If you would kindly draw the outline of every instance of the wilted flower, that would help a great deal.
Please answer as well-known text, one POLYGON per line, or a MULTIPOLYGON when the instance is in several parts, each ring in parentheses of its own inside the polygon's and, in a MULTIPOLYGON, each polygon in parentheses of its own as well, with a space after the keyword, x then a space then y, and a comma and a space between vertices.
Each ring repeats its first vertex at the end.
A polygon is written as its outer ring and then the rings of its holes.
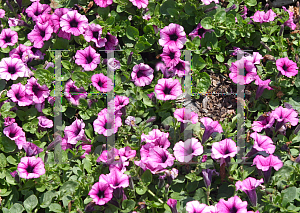
POLYGON ((130 126, 136 126, 135 121, 136 123, 136 121, 135 117, 131 116, 128 116, 126 120, 125 121, 126 124, 130 126))
POLYGON ((36 155, 44 151, 43 150, 43 149, 38 147, 38 146, 33 143, 29 142, 25 142, 27 143, 24 143, 22 148, 25 150, 26 154, 27 157, 31 157, 36 155))
POLYGON ((202 172, 205 185, 208 188, 211 184, 212 180, 212 176, 215 175, 219 175, 218 171, 217 173, 215 169, 202 169, 202 172))

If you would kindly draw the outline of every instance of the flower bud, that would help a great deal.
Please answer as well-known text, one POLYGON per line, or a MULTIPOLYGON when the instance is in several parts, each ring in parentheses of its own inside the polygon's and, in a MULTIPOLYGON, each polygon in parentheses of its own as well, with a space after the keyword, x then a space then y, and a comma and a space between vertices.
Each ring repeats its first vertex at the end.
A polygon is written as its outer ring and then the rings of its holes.
POLYGON ((234 4, 230 7, 225 9, 225 11, 226 13, 230 11, 231 10, 233 10, 237 8, 235 4, 234 4))
POLYGON ((161 189, 164 185, 165 181, 164 180, 164 176, 165 175, 161 176, 160 175, 158 185, 158 189, 161 189))
POLYGON ((279 27, 282 27, 280 29, 279 36, 282 36, 283 34, 284 28, 284 24, 283 24, 279 27))
POLYGON ((169 198, 171 199, 168 199, 167 204, 171 209, 172 213, 177 213, 177 207, 176 209, 177 201, 178 200, 173 199, 169 198))
POLYGON ((130 189, 134 190, 134 183, 132 178, 131 175, 127 175, 129 176, 129 185, 130 189))
POLYGON ((127 65, 129 65, 132 61, 133 52, 130 52, 130 54, 127 61, 127 65))
POLYGON ((212 11, 218 8, 216 7, 218 6, 214 6, 214 7, 209 8, 204 11, 204 13, 207 13, 212 11))

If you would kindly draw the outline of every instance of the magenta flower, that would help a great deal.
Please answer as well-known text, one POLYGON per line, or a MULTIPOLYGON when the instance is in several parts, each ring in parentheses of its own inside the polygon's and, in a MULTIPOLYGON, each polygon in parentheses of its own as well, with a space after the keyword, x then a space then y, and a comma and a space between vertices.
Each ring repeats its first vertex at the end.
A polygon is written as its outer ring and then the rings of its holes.
MULTIPOLYGON (((53 29, 54 33, 58 33, 60 26, 60 19, 61 17, 69 12, 69 9, 67 8, 57 8, 56 10, 55 8, 53 15, 52 13, 51 17, 52 15, 51 20, 53 24, 53 29)), ((62 30, 59 31, 63 32, 62 30)))
POLYGON ((275 17, 277 16, 276 13, 273 12, 271 8, 270 10, 265 13, 264 11, 256 11, 254 15, 251 17, 249 18, 253 18, 253 21, 256 22, 262 23, 267 22, 274 21, 275 17))
POLYGON ((167 68, 164 63, 160 62, 158 63, 157 63, 155 67, 156 71, 160 71, 159 70, 163 73, 163 77, 166 78, 171 78, 175 76, 175 69, 167 69, 167 68))
POLYGON ((120 113, 115 113, 120 110, 121 111, 125 112, 125 106, 129 104, 129 98, 125 96, 122 96, 116 95, 114 99, 109 102, 108 101, 108 105, 109 105, 111 109, 114 108, 115 114, 119 114, 120 113), (113 105, 114 102, 114 107, 113 105))
POLYGON ((202 169, 202 172, 205 185, 208 188, 211 184, 212 180, 212 176, 215 175, 219 175, 218 171, 217 173, 215 169, 202 169))
POLYGON ((25 133, 21 127, 19 127, 17 123, 14 123, 9 126, 3 129, 3 132, 6 136, 12 140, 16 140, 18 138, 22 136, 25 136, 25 133))
POLYGON ((275 127, 275 131, 278 131, 284 124, 289 122, 292 126, 296 126, 297 125, 299 121, 298 117, 298 113, 293 109, 283 108, 282 106, 278 106, 273 112, 272 110, 271 116, 275 118, 277 121, 277 123, 275 127))
POLYGON ((212 145, 212 152, 211 157, 214 159, 221 159, 220 165, 224 164, 223 163, 227 164, 230 160, 230 157, 234 157, 237 153, 237 147, 235 142, 231 139, 228 139, 228 138, 218 142, 214 142, 212 145))
MULTIPOLYGON (((16 58, 21 59, 23 58, 23 54, 28 51, 33 55, 32 51, 31 50, 32 47, 23 45, 24 44, 18 44, 20 45, 16 48, 15 48, 9 52, 9 56, 12 58, 16 58)), ((21 60, 24 62, 25 64, 25 60, 21 60)))
MULTIPOLYGON (((190 63, 188 61, 184 61, 180 59, 177 65, 171 68, 169 68, 173 70, 171 71, 176 73, 175 74, 179 77, 184 77, 186 74, 190 72, 190 63)), ((171 72, 170 70, 168 71, 171 72)))
POLYGON ((1 62, 0 63, 0 77, 1 79, 10 80, 15 80, 20 77, 28 77, 26 71, 26 67, 22 60, 16 58, 12 58, 8 57, 10 58, 2 58, 1 62))
POLYGON ((152 81, 154 77, 153 72, 154 74, 154 71, 149 65, 142 63, 135 65, 131 74, 132 80, 134 81, 135 85, 141 87, 151 84, 152 81))
POLYGON ((207 205, 202 203, 200 205, 199 201, 193 200, 195 201, 190 201, 186 203, 186 211, 189 213, 210 213, 209 209, 206 207, 208 207, 207 205))
POLYGON ((167 67, 171 67, 172 68, 178 64, 180 59, 181 53, 179 49, 175 46, 164 46, 163 51, 164 52, 160 55, 164 63, 165 63, 167 67))
POLYGON ((239 213, 247 213, 247 201, 243 201, 237 196, 236 196, 229 198, 227 202, 226 200, 222 199, 218 202, 216 207, 217 207, 218 212, 226 213, 230 213, 234 212, 239 213))
POLYGON ((171 212, 173 213, 177 213, 177 207, 176 209, 177 201, 177 200, 169 198, 167 202, 167 205, 171 208, 171 212))
POLYGON ((180 122, 186 123, 191 122, 192 124, 196 124, 198 121, 198 114, 197 114, 194 112, 190 112, 190 114, 186 114, 185 108, 178 108, 180 109, 176 109, 174 113, 174 117, 180 122))
POLYGON ((117 169, 112 169, 109 174, 103 175, 105 174, 101 174, 99 178, 99 182, 103 182, 101 181, 108 183, 110 187, 114 189, 122 187, 125 188, 129 186, 129 179, 128 175, 125 174, 117 169))
POLYGON ((19 164, 17 168, 19 172, 19 177, 27 179, 38 178, 42 175, 45 174, 45 169, 43 161, 40 157, 37 158, 33 156, 31 157, 22 157, 19 164))
POLYGON ((107 64, 107 65, 110 69, 111 70, 115 70, 120 69, 121 66, 119 61, 114 58, 109 58, 111 59, 106 60, 108 59, 103 59, 103 63, 102 61, 103 64, 107 64))
POLYGON ((253 159, 253 163, 252 166, 256 164, 256 168, 263 171, 265 183, 268 183, 270 179, 272 170, 272 166, 277 172, 283 165, 283 163, 277 156, 271 155, 270 155, 267 157, 266 158, 260 155, 258 155, 253 159))
POLYGON ((4 118, 4 126, 9 126, 14 123, 15 123, 15 119, 13 118, 8 117, 4 118))
POLYGON ((199 141, 195 138, 191 138, 189 139, 188 139, 184 142, 180 141, 177 143, 175 145, 173 149, 175 158, 180 162, 190 162, 194 156, 198 156, 202 154, 203 152, 203 147, 199 141))
POLYGON ((151 19, 151 15, 149 14, 147 14, 143 16, 143 19, 149 21, 151 19))
POLYGON ((101 38, 102 31, 102 27, 100 25, 92 23, 89 26, 85 32, 84 36, 85 40, 89 42, 91 41, 95 42, 96 46, 96 47, 100 48, 105 46, 106 38, 101 38))
POLYGON ((147 8, 148 4, 148 0, 130 0, 128 1, 132 2, 133 5, 138 7, 138 9, 145 8, 147 8))
POLYGON ((204 144, 212 134, 212 133, 216 132, 221 133, 223 132, 222 127, 219 123, 218 121, 214 121, 210 118, 208 117, 204 117, 200 119, 201 123, 205 126, 205 131, 203 135, 201 143, 204 144))
POLYGON ((1 31, 0 38, 0 47, 3 48, 7 48, 7 46, 14 46, 18 41, 18 33, 8 28, 9 29, 4 29, 1 31))
POLYGON ((33 43, 33 47, 38 48, 42 48, 44 44, 44 41, 46 41, 50 39, 53 32, 53 28, 51 25, 47 24, 43 25, 38 23, 34 26, 34 28, 27 36, 28 39, 33 43))
POLYGON ((211 30, 207 30, 202 27, 200 23, 199 23, 195 29, 190 33, 189 32, 189 36, 190 36, 192 40, 196 37, 199 37, 200 39, 204 37, 207 32, 211 33, 214 30, 209 29, 211 30))
MULTIPOLYGON (((252 150, 250 151, 251 155, 255 154, 257 152, 262 151, 266 151, 269 154, 273 154, 275 152, 275 148, 276 148, 271 138, 267 136, 261 135, 260 135, 256 132, 253 133, 249 136, 254 139, 254 144, 252 149, 254 149, 257 151, 254 153, 252 152, 255 150, 252 150)), ((250 156, 249 153, 246 155, 249 156, 250 156)))
POLYGON ((93 125, 95 132, 99 133, 97 134, 102 134, 107 137, 108 136, 112 135, 112 134, 117 132, 119 127, 122 125, 122 120, 120 116, 115 116, 114 122, 113 127, 114 125, 114 130, 110 129, 106 129, 106 124, 109 122, 112 126, 113 121, 111 121, 108 119, 108 115, 107 110, 105 107, 98 115, 98 117, 95 121, 94 119, 93 125))
POLYGON ((39 121, 39 123, 38 123, 40 127, 45 128, 52 128, 53 126, 53 121, 44 116, 40 116, 38 117, 37 117, 39 121))
POLYGON ((112 4, 113 2, 113 0, 94 0, 96 4, 100 7, 104 8, 112 4))
POLYGON ((258 85, 257 92, 256 90, 256 95, 255 99, 257 100, 263 93, 264 89, 273 90, 273 88, 269 86, 269 84, 271 81, 270 79, 266 80, 265 81, 261 80, 259 76, 258 75, 255 81, 255 84, 258 85))
POLYGON ((85 124, 82 119, 77 119, 69 126, 65 127, 64 133, 68 140, 66 141, 71 144, 76 144, 79 140, 83 140, 86 136, 85 135, 84 126, 85 128, 85 124))
POLYGON ((240 190, 244 191, 247 195, 250 201, 253 206, 257 206, 257 199, 256 188, 263 183, 264 183, 263 179, 257 180, 255 178, 249 177, 242 181, 237 181, 235 185, 236 187, 236 191, 240 190))
POLYGON ((5 15, 5 10, 1 9, 0 10, 0 18, 3 18, 5 15))
POLYGON ((121 148, 119 149, 119 153, 120 157, 124 156, 125 157, 128 159, 133 158, 136 156, 136 150, 132 150, 129 146, 124 147, 126 148, 121 148))
POLYGON ((27 158, 28 157, 31 157, 36 155, 44 151, 43 150, 43 149, 38 147, 38 146, 33 143, 29 142, 27 142, 22 145, 24 146, 22 146, 26 153, 27 158))
POLYGON ((104 93, 109 92, 114 88, 113 85, 113 83, 111 79, 101 73, 99 74, 95 74, 91 77, 92 85, 99 91, 104 93))
POLYGON ((65 97, 73 104, 78 106, 79 104, 79 99, 88 97, 87 96, 87 92, 86 92, 83 87, 79 88, 78 88, 72 80, 70 80, 66 83, 65 88, 65 97))
POLYGON ((13 18, 8 18, 8 21, 9 27, 22 26, 27 26, 28 24, 22 20, 21 19, 13 18))
POLYGON ((7 92, 7 96, 11 98, 12 101, 16 103, 20 106, 28 106, 32 104, 32 101, 28 94, 26 92, 26 87, 20 83, 16 84, 14 84, 12 85, 10 90, 7 92))
POLYGON ((206 5, 208 5, 212 2, 219 3, 219 0, 202 0, 202 2, 206 5))
POLYGON ((232 72, 229 75, 229 76, 232 80, 234 83, 243 85, 251 83, 252 81, 256 79, 257 75, 257 73, 255 65, 252 61, 246 60, 246 58, 244 56, 243 58, 232 63, 230 68, 228 69, 232 72), (240 70, 244 70, 245 68, 246 74, 242 73, 241 75, 240 70))
POLYGON ((60 24, 62 31, 69 33, 70 33, 75 36, 80 36, 78 35, 83 34, 88 26, 88 20, 86 17, 86 16, 79 14, 77 10, 73 10, 75 11, 70 11, 66 14, 63 15, 60 19, 60 24))
POLYGON ((42 4, 38 1, 33 3, 32 2, 31 6, 30 6, 24 11, 26 12, 28 17, 31 17, 33 21, 36 21, 38 16, 44 13, 50 13, 51 9, 51 7, 50 6, 46 4, 42 4))
POLYGON ((167 100, 175 100, 177 97, 178 96, 182 94, 181 84, 180 83, 178 79, 173 80, 172 78, 164 79, 164 78, 158 80, 158 84, 155 87, 155 91, 157 99, 166 101, 167 100))
POLYGON ((166 133, 162 132, 158 129, 154 129, 147 134, 149 135, 145 135, 144 133, 142 133, 141 138, 141 142, 147 141, 145 142, 150 143, 151 143, 155 146, 158 146, 162 148, 167 149, 170 145, 170 143, 168 139, 169 135, 169 133, 166 133))
POLYGON ((76 58, 75 62, 77 65, 81 65, 84 69, 86 71, 92 71, 96 69, 98 64, 100 63, 100 54, 99 54, 95 52, 97 51, 90 46, 89 46, 83 50, 77 50, 75 57, 76 58))
POLYGON ((161 30, 160 31, 160 35, 159 44, 164 47, 164 46, 168 46, 175 49, 182 49, 186 41, 187 41, 185 32, 183 27, 177 24, 172 23, 167 26, 166 26, 161 30))
POLYGON ((112 35, 108 32, 107 32, 105 45, 105 50, 115 50, 115 48, 118 44, 119 43, 117 37, 112 35))
POLYGON ((294 76, 298 74, 298 68, 296 63, 291 60, 288 59, 288 57, 284 57, 286 58, 281 58, 277 60, 276 59, 276 64, 277 68, 281 73, 281 74, 286 76, 289 77, 294 76))
POLYGON ((97 205, 104 205, 112 199, 113 195, 113 189, 106 183, 102 181, 103 182, 98 182, 94 184, 88 194, 93 200, 97 205))
POLYGON ((256 132, 261 132, 264 128, 266 131, 270 131, 275 121, 275 119, 270 112, 267 112, 266 115, 261 115, 258 119, 258 121, 253 121, 252 128, 252 130, 256 132))
POLYGON ((294 14, 295 13, 291 11, 286 9, 286 7, 282 6, 282 7, 285 11, 289 13, 289 18, 284 24, 284 25, 289 27, 292 29, 290 30, 295 30, 296 26, 297 27, 293 20, 294 14))
POLYGON ((27 80, 26 88, 26 92, 31 98, 34 103, 43 103, 48 96, 49 96, 50 92, 50 91, 46 85, 41 86, 34 77, 31 77, 31 78, 27 80))
POLYGON ((107 164, 112 164, 114 161, 116 156, 117 157, 119 154, 119 150, 115 148, 112 150, 108 150, 110 151, 104 150, 101 154, 97 159, 97 162, 103 162, 107 164))

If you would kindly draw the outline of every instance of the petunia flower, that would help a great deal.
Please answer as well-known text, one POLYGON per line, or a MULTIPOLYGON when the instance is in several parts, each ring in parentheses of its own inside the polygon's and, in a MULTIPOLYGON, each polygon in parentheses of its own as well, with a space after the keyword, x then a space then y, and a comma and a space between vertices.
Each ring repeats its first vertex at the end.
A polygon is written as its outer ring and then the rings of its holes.
POLYGON ((155 91, 157 99, 166 101, 167 100, 175 100, 178 96, 182 94, 182 90, 181 85, 178 79, 173 80, 172 78, 164 79, 164 78, 158 80, 158 84, 155 87, 155 91))
POLYGON ((143 16, 143 19, 149 21, 151 19, 151 15, 149 14, 147 14, 143 16))
POLYGON ((252 130, 256 132, 261 132, 264 128, 266 131, 270 131, 275 121, 275 119, 272 115, 271 112, 268 112, 264 114, 266 115, 262 115, 256 120, 258 121, 253 121, 252 128, 252 130))
MULTIPOLYGON (((33 52, 31 50, 32 47, 30 46, 26 46, 22 44, 18 44, 20 45, 16 48, 15 48, 9 52, 9 56, 12 58, 13 58, 23 59, 23 54, 27 52, 28 50, 33 56, 33 52)), ((24 62, 25 64, 25 60, 21 60, 24 62)))
POLYGON ((243 58, 232 63, 230 68, 228 69, 232 72, 229 75, 230 79, 231 78, 234 83, 244 85, 251 83, 252 81, 256 79, 257 75, 257 71, 255 65, 252 61, 246 60, 244 56, 243 58), (243 73, 240 73, 242 69, 243 73), (246 72, 246 73, 243 72, 247 71, 246 72))
POLYGON ((46 4, 42 4, 38 1, 33 3, 24 11, 26 12, 28 17, 31 17, 33 21, 36 21, 38 16, 45 13, 50 13, 51 9, 51 7, 50 6, 46 4))
POLYGON ((278 131, 284 124, 289 122, 292 125, 290 126, 295 126, 297 125, 299 121, 298 117, 298 113, 293 109, 283 108, 282 106, 278 106, 273 112, 272 110, 271 116, 278 121, 275 127, 275 131, 278 131))
POLYGON ((148 4, 148 0, 129 0, 135 7, 136 5, 138 9, 145 8, 147 8, 148 4))
POLYGON ((106 150, 102 151, 101 155, 97 158, 96 162, 102 162, 106 164, 112 164, 114 161, 116 156, 117 157, 119 154, 119 150, 115 148, 112 149, 114 150, 110 150, 108 151, 106 150))
POLYGON ((160 55, 164 63, 165 63, 167 67, 171 67, 172 68, 178 64, 180 59, 181 53, 179 49, 175 46, 164 46, 163 51, 164 52, 160 55))
POLYGON ((87 96, 87 93, 83 87, 79 88, 78 88, 72 80, 70 80, 66 83, 65 88, 65 97, 73 104, 78 106, 79 104, 79 99, 88 97, 87 96))
POLYGON ((119 153, 120 157, 124 156, 125 157, 128 159, 133 158, 136 156, 136 150, 132 150, 129 146, 124 147, 126 148, 121 148, 119 149, 119 153))
POLYGON ((114 89, 112 80, 106 76, 101 73, 99 74, 95 74, 91 77, 92 85, 99 91, 104 93, 109 92, 114 89))
POLYGON ((114 58, 112 58, 108 59, 109 60, 105 59, 103 60, 103 64, 107 64, 107 65, 110 69, 111 70, 115 70, 120 69, 121 66, 119 61, 114 58))
POLYGON ((172 48, 182 49, 186 41, 187 41, 185 32, 183 27, 177 24, 171 23, 167 26, 166 26, 161 30, 160 31, 160 35, 159 44, 164 47, 167 46, 171 47, 172 48))
POLYGON ((93 200, 97 205, 104 205, 110 201, 112 199, 113 195, 113 189, 107 183, 102 181, 103 182, 96 182, 92 187, 88 194, 93 200))
POLYGON ((9 126, 14 123, 15 123, 15 119, 13 118, 8 117, 4 118, 4 126, 9 126))
POLYGON ((91 41, 95 42, 96 47, 100 48, 105 46, 106 38, 101 38, 102 31, 102 27, 100 25, 92 23, 92 25, 91 23, 85 32, 84 35, 85 40, 89 42, 91 41))
POLYGON ((1 9, 0 10, 0 18, 3 18, 5 15, 5 10, 1 9))
POLYGON ((229 197, 228 201, 223 200, 225 199, 220 199, 216 206, 218 211, 219 212, 226 213, 230 213, 234 212, 239 213, 247 213, 247 201, 243 201, 237 196, 235 196, 230 198, 229 197))
POLYGON ((66 141, 71 144, 76 144, 79 140, 83 140, 86 136, 85 135, 84 126, 85 128, 85 124, 82 119, 77 119, 69 126, 65 127, 64 133, 68 140, 66 141))
POLYGON ((207 188, 210 187, 212 180, 212 176, 215 175, 219 175, 218 171, 217 173, 215 169, 202 169, 202 172, 205 185, 207 188))
POLYGON ((171 212, 173 213, 177 213, 178 212, 176 207, 177 203, 177 200, 169 198, 167 202, 167 205, 171 208, 171 212))
POLYGON ((158 146, 162 148, 167 149, 170 145, 170 141, 168 139, 169 135, 168 131, 167 133, 163 132, 158 129, 153 129, 146 135, 143 133, 142 132, 141 138, 141 142, 147 141, 145 142, 150 143, 151 143, 155 146, 158 146))
POLYGON ((204 117, 200 119, 201 123, 205 126, 205 131, 202 137, 202 139, 201 143, 204 144, 212 134, 212 133, 216 132, 221 133, 223 132, 222 126, 220 125, 218 121, 214 121, 210 118, 208 117, 204 117))
POLYGON ((30 97, 26 92, 26 87, 20 83, 16 84, 14 84, 12 85, 10 90, 7 92, 7 96, 11 98, 12 101, 16 103, 20 106, 28 106, 32 104, 32 101, 30 97))
POLYGON ((43 103, 48 96, 49 96, 50 92, 49 88, 45 85, 41 86, 34 77, 31 77, 31 78, 27 80, 26 88, 26 92, 31 98, 34 103, 43 103))
POLYGON ((218 142, 214 142, 212 145, 212 152, 211 157, 214 159, 221 159, 220 165, 224 164, 222 163, 228 164, 226 163, 230 162, 230 158, 235 156, 237 153, 237 147, 235 142, 231 139, 228 139, 228 138, 218 142))
POLYGON ((265 183, 268 183, 270 179, 272 170, 272 166, 277 172, 283 165, 283 163, 277 156, 271 155, 270 155, 267 157, 266 158, 260 155, 258 155, 253 159, 253 163, 252 166, 255 165, 256 165, 257 169, 262 170, 264 175, 264 179, 265 183))
POLYGON ((25 150, 26 154, 27 157, 31 157, 36 155, 44 151, 43 150, 43 149, 39 147, 33 143, 29 142, 27 142, 23 144, 22 147, 25 150))
POLYGON ((167 69, 167 68, 164 63, 160 62, 158 63, 157 63, 155 67, 156 71, 160 71, 159 70, 163 73, 163 77, 166 78, 171 78, 175 76, 175 69, 167 69))
POLYGON ((240 190, 244 191, 247 195, 250 201, 253 206, 257 206, 257 197, 256 188, 264 182, 262 178, 259 180, 254 179, 256 178, 249 177, 242 181, 237 181, 235 185, 236 187, 236 191, 240 190))
POLYGON ((22 178, 29 179, 35 178, 39 178, 40 176, 45 174, 45 168, 43 160, 39 157, 37 158, 33 156, 31 157, 22 157, 19 163, 17 168, 19 172, 19 176, 22 178))
POLYGON ((52 128, 53 126, 53 121, 44 116, 40 116, 38 117, 37 117, 39 121, 39 123, 38 123, 40 127, 45 128, 52 128))
POLYGON ((294 76, 298 74, 298 68, 296 63, 291 60, 288 59, 288 57, 284 57, 286 58, 281 58, 276 60, 276 64, 277 68, 281 73, 283 75, 290 77, 294 76))
POLYGON ((284 24, 284 26, 287 26, 291 28, 291 30, 295 30, 297 26, 294 22, 293 20, 294 14, 295 13, 291 11, 286 9, 286 7, 282 6, 282 7, 285 11, 289 13, 289 18, 284 24))
POLYGON ((209 30, 203 28, 200 23, 199 23, 195 29, 190 33, 189 34, 190 38, 191 36, 192 41, 195 37, 204 38, 204 37, 207 32, 210 33, 214 30, 209 29, 209 30))
POLYGON ((2 58, 1 62, 0 63, 0 77, 1 79, 10 80, 15 80, 19 77, 28 77, 26 73, 26 69, 25 65, 22 61, 22 60, 16 58, 12 58, 8 57, 10 58, 2 58))
POLYGON ((210 213, 209 209, 206 207, 208 207, 207 205, 202 203, 200 205, 199 201, 193 200, 195 201, 190 201, 186 203, 186 211, 189 213, 210 213))
POLYGON ((143 87, 147 85, 151 84, 152 81, 154 77, 153 72, 154 74, 154 71, 149 65, 142 63, 135 65, 131 74, 131 77, 134 82, 134 83, 136 86, 143 87))
POLYGON ((113 0, 94 0, 96 4, 100 7, 105 8, 113 3, 113 0))
POLYGON ((75 62, 77 65, 81 65, 84 69, 86 71, 92 71, 96 69, 98 64, 100 63, 100 54, 96 53, 96 51, 97 50, 93 49, 90 45, 83 50, 77 50, 75 57, 76 58, 75 62))
POLYGON ((176 109, 174 113, 174 117, 180 122, 185 123, 191 122, 192 124, 196 124, 198 121, 198 114, 197 114, 194 112, 190 112, 190 114, 187 114, 185 110, 185 108, 178 108, 180 109, 176 109))
POLYGON ((77 10, 73 10, 75 11, 70 11, 62 16, 60 19, 60 24, 62 31, 69 33, 70 33, 75 36, 79 36, 79 35, 83 34, 88 27, 88 20, 85 15, 81 15, 77 10))
POLYGON ((125 174, 117 169, 113 168, 115 169, 110 170, 110 173, 105 175, 103 174, 101 174, 99 178, 99 182, 104 182, 108 183, 110 187, 114 189, 122 187, 123 188, 125 188, 129 186, 129 179, 128 175, 125 174))
POLYGON ((3 131, 4 135, 5 135, 12 140, 16 140, 18 138, 22 136, 25 136, 25 133, 21 127, 19 127, 17 123, 14 123, 9 126, 4 128, 3 131))
POLYGON ((180 59, 177 65, 171 68, 169 68, 168 72, 170 72, 175 73, 178 77, 182 78, 183 77, 188 73, 190 72, 190 63, 188 61, 184 61, 180 59))
POLYGON ((203 147, 199 141, 195 138, 189 138, 191 139, 187 139, 185 142, 179 141, 179 142, 175 144, 173 149, 175 158, 180 162, 190 162, 194 156, 198 156, 202 154, 203 152, 203 147))
POLYGON ((265 89, 272 90, 273 90, 273 88, 269 86, 269 84, 271 81, 271 79, 265 80, 266 81, 261 80, 259 76, 258 75, 255 81, 255 84, 258 85, 257 92, 256 90, 256 95, 255 99, 257 100, 263 93, 263 92, 265 89))
POLYGON ((114 50, 117 48, 115 48, 118 44, 119 43, 117 37, 112 35, 108 32, 107 33, 105 39, 106 39, 105 46, 105 50, 114 50))
POLYGON ((276 13, 273 12, 271 8, 270 11, 269 9, 266 13, 263 11, 256 11, 254 15, 251 17, 249 18, 253 18, 253 21, 256 22, 262 23, 267 22, 274 21, 275 17, 277 16, 276 13))
POLYGON ((3 48, 7 48, 9 46, 14 46, 18 41, 18 33, 8 28, 9 29, 3 29, 0 34, 0 47, 3 48))
POLYGON ((219 3, 219 0, 202 0, 202 1, 205 5, 209 5, 211 2, 215 2, 216 4, 219 3))
POLYGON ((110 108, 110 109, 114 109, 114 114, 118 116, 122 116, 121 115, 123 112, 124 114, 126 114, 126 110, 125 105, 126 107, 129 103, 129 98, 125 96, 116 95, 114 98, 114 100, 111 100, 111 101, 107 103, 110 108), (121 114, 120 112, 119 114, 119 110, 121 113, 122 112, 121 114))
POLYGON ((53 28, 51 25, 47 24, 43 25, 38 23, 34 26, 34 28, 27 36, 28 39, 33 43, 33 47, 38 48, 42 48, 44 45, 44 41, 46 41, 50 39, 53 32, 53 28))
MULTIPOLYGON (((62 16, 66 14, 70 11, 69 8, 56 8, 52 14, 51 16, 51 20, 53 24, 53 31, 54 33, 58 33, 60 28, 60 19, 62 16)), ((61 29, 60 31, 62 31, 61 29)))

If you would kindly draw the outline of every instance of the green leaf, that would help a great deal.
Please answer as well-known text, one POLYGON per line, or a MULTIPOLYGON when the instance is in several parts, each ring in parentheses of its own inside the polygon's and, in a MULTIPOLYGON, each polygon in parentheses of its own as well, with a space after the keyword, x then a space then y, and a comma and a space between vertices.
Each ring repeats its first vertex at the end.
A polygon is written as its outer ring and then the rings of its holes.
POLYGON ((201 20, 201 26, 205 29, 211 29, 212 27, 212 25, 213 21, 211 17, 205 17, 205 18, 201 20))
POLYGON ((38 200, 37 198, 34 194, 30 196, 23 202, 23 204, 25 208, 28 212, 32 212, 32 211, 38 204, 38 200))
POLYGON ((269 101, 269 105, 272 110, 273 110, 279 106, 279 100, 277 99, 273 99, 269 101))
POLYGON ((147 34, 155 34, 155 32, 153 26, 149 25, 146 25, 143 29, 144 33, 147 34))
POLYGON ((128 26, 126 32, 126 36, 131 40, 137 40, 139 36, 139 32, 138 29, 132 26, 128 26))
POLYGON ((61 63, 65 69, 69 70, 71 67, 71 63, 67 60, 62 60, 61 63))
POLYGON ((163 125, 167 125, 172 126, 174 124, 174 120, 173 116, 168 116, 167 118, 163 119, 162 123, 163 125))
POLYGON ((150 170, 146 170, 142 175, 141 178, 142 182, 147 186, 152 182, 152 172, 151 174, 150 170))
POLYGON ((146 187, 148 186, 141 186, 139 185, 135 187, 137 194, 141 195, 145 194, 148 188, 146 187))
POLYGON ((18 165, 18 163, 16 159, 10 155, 10 156, 7 157, 7 162, 13 165, 18 165))
POLYGON ((296 197, 297 192, 297 188, 295 186, 291 187, 290 187, 280 192, 283 194, 283 198, 282 202, 283 206, 286 206, 287 203, 293 203, 293 202, 296 197))
POLYGON ((198 188, 195 193, 194 197, 192 197, 196 200, 197 200, 202 203, 206 203, 207 201, 207 196, 203 189, 202 188, 198 188))
POLYGON ((0 167, 3 167, 1 168, 6 167, 7 163, 5 155, 2 153, 0 153, 0 167))
POLYGON ((122 212, 128 212, 134 209, 136 203, 134 202, 136 201, 130 200, 124 200, 122 203, 122 208, 125 210, 122 212))
POLYGON ((223 23, 226 19, 226 12, 223 10, 218 11, 215 15, 216 22, 217 21, 221 23, 223 23))
POLYGON ((78 182, 72 181, 68 181, 64 183, 63 186, 60 187, 60 191, 66 190, 65 191, 69 193, 70 193, 74 192, 79 184, 78 182))
POLYGON ((9 110, 17 105, 13 102, 6 102, 8 103, 4 103, 1 108, 1 112, 11 111, 9 110))
POLYGON ((201 71, 206 65, 205 61, 204 60, 200 55, 196 54, 194 56, 193 54, 192 63, 192 67, 198 69, 196 70, 201 71))
POLYGON ((21 213, 25 210, 23 206, 21 204, 17 203, 15 203, 10 209, 10 211, 9 209, 10 213, 21 213))
POLYGON ((59 39, 58 37, 53 45, 53 49, 56 50, 68 50, 69 48, 69 41, 67 39, 61 38, 59 36, 59 39))
POLYGON ((224 62, 224 56, 222 55, 216 55, 216 59, 220 62, 224 62))
POLYGON ((171 8, 175 8, 175 6, 176 4, 174 0, 168 0, 166 1, 161 5, 160 9, 160 13, 163 15, 171 15, 168 13, 168 9, 171 8))
POLYGON ((255 0, 248 0, 244 2, 246 3, 246 4, 251 7, 254 6, 258 5, 257 4, 257 1, 255 0))
POLYGON ((100 16, 105 20, 107 18, 110 11, 110 7, 104 7, 106 8, 98 7, 97 12, 99 15, 100 16))
POLYGON ((173 8, 167 8, 167 12, 171 15, 174 16, 178 16, 179 11, 177 9, 173 8))
POLYGON ((6 153, 13 152, 15 150, 16 146, 15 142, 14 141, 9 139, 8 137, 4 136, 0 138, 0 142, 2 143, 3 147, 3 151, 6 153))
POLYGON ((88 138, 92 139, 93 137, 93 129, 94 131, 92 124, 88 123, 87 127, 85 128, 85 132, 88 137, 88 138))
POLYGON ((6 85, 6 81, 2 79, 0 81, 0 91, 3 91, 4 90, 6 85))
POLYGON ((195 16, 196 10, 195 6, 193 5, 189 2, 187 2, 184 8, 184 9, 186 13, 187 14, 191 16, 195 16))
POLYGON ((91 173, 92 170, 91 169, 92 163, 90 162, 91 161, 86 158, 83 159, 83 163, 85 170, 89 173, 91 173))
POLYGON ((207 92, 207 91, 211 84, 210 76, 207 73, 203 72, 199 74, 199 78, 197 78, 196 88, 197 92, 203 93, 207 92))
POLYGON ((88 76, 85 72, 75 71, 72 75, 72 80, 80 85, 84 85, 89 81, 89 77, 88 76))
POLYGON ((62 206, 56 203, 51 203, 50 207, 49 205, 49 210, 53 212, 62 212, 61 207, 62 206))
POLYGON ((53 196, 54 197, 55 197, 55 193, 52 191, 45 191, 47 192, 43 193, 40 199, 41 205, 39 205, 43 208, 46 208, 51 204, 53 196))

